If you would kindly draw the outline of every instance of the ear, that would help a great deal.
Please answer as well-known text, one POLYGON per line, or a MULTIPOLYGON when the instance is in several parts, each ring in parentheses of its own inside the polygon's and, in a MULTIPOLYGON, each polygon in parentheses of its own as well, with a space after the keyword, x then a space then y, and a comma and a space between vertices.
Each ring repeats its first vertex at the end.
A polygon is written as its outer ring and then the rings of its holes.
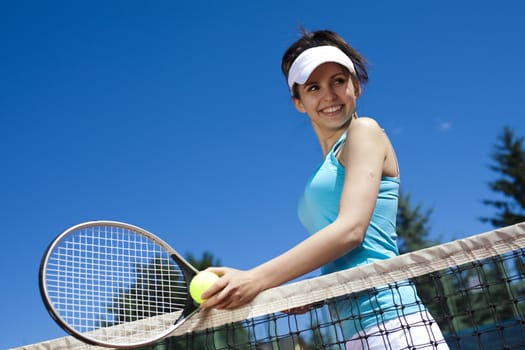
POLYGON ((361 94, 361 86, 359 82, 356 82, 353 78, 352 80, 354 88, 354 93, 356 98, 358 98, 361 94))
POLYGON ((301 113, 306 113, 306 111, 302 102, 299 98, 293 97, 291 98, 292 102, 297 110, 301 113))

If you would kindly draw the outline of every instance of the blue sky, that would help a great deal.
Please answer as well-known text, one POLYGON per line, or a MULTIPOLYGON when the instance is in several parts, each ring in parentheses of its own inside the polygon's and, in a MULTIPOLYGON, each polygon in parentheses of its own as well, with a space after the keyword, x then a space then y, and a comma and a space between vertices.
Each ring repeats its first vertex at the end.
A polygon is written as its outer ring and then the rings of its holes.
POLYGON ((480 201, 494 196, 486 184, 497 175, 488 169, 492 149, 505 125, 514 129, 517 136, 525 136, 523 109, 524 5, 519 1, 309 1, 212 1, 206 2, 149 1, 22 1, 0 2, 0 163, 0 211, 3 225, 0 267, 3 278, 1 296, 0 349, 43 341, 65 335, 46 313, 38 291, 38 263, 49 242, 63 229, 83 221, 105 219, 129 222, 159 235, 181 253, 190 252, 198 256, 208 249, 225 265, 247 269, 280 253, 306 236, 296 217, 296 202, 307 177, 320 160, 320 150, 306 117, 294 111, 280 69, 281 54, 298 36, 299 23, 311 30, 328 28, 340 33, 370 61, 370 81, 358 103, 358 114, 375 117, 390 136, 399 156, 403 191, 410 194, 414 203, 433 210, 430 222, 432 238, 447 241, 492 229, 477 218, 494 213, 480 201))

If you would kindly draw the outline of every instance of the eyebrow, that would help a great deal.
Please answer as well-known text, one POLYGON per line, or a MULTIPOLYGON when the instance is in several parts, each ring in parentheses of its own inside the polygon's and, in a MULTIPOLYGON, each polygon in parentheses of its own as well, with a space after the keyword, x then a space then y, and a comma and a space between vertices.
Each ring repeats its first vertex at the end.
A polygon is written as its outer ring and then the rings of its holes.
MULTIPOLYGON (((339 75, 343 75, 346 77, 350 76, 349 72, 348 72, 343 69, 340 69, 342 70, 330 76, 330 80, 333 79, 339 75)), ((310 85, 319 84, 318 81, 308 81, 303 84, 304 88, 306 88, 310 85)))

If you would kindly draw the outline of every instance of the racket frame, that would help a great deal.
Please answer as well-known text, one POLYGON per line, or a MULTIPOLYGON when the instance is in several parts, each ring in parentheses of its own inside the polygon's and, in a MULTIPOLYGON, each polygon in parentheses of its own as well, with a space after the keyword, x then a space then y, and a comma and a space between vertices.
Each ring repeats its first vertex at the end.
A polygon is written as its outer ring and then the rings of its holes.
POLYGON ((169 245, 164 241, 152 233, 142 228, 124 222, 105 220, 98 220, 84 222, 70 227, 55 237, 46 250, 41 259, 39 271, 39 284, 40 294, 44 304, 49 314, 58 325, 69 334, 87 344, 115 348, 134 348, 146 346, 157 342, 165 338, 184 323, 188 319, 200 310, 191 297, 189 293, 189 285, 192 279, 199 271, 188 262, 169 245), (88 336, 84 333, 78 331, 67 323, 56 310, 49 295, 46 280, 46 270, 51 254, 60 243, 69 235, 77 231, 92 227, 102 227, 100 226, 113 227, 133 231, 147 238, 163 248, 179 266, 183 274, 185 280, 188 287, 188 291, 185 305, 179 317, 172 326, 161 332, 156 336, 140 342, 128 343, 129 344, 104 342, 88 336))

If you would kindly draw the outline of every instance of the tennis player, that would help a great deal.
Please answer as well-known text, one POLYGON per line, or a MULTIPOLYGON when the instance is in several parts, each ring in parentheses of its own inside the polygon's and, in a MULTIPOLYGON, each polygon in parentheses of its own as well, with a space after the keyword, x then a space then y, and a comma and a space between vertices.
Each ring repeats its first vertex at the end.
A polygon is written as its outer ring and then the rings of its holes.
MULTIPOLYGON (((400 177, 395 151, 384 131, 373 118, 357 116, 356 103, 368 78, 365 59, 341 37, 332 31, 323 30, 314 32, 303 31, 303 36, 289 47, 282 58, 282 70, 287 81, 292 103, 299 112, 307 115, 319 142, 323 156, 321 163, 307 182, 298 207, 299 218, 311 236, 279 256, 248 271, 222 267, 209 268, 222 277, 202 297, 207 300, 201 307, 227 309, 234 308, 249 302, 261 291, 274 287, 319 268, 325 274, 393 257, 398 255, 396 227, 400 177)), ((347 349, 448 349, 438 325, 419 300, 413 285, 406 281, 393 289, 377 288, 350 301, 338 303, 332 311, 342 322, 347 349)), ((289 159, 293 163, 293 153, 289 159)))

